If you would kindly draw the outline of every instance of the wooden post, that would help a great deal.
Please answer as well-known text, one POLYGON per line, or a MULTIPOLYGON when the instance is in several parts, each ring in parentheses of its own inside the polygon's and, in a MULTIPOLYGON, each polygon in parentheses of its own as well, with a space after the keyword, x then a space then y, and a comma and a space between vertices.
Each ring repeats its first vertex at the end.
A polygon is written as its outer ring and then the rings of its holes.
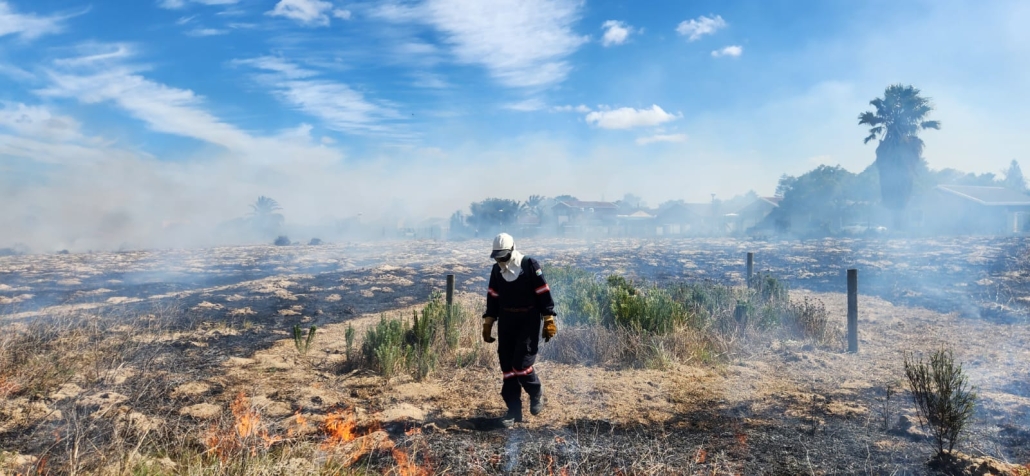
POLYGON ((754 265, 754 253, 749 251, 746 255, 746 273, 747 285, 749 288, 752 286, 754 265))
POLYGON ((848 308, 847 320, 848 338, 848 352, 854 353, 858 352, 858 269, 847 269, 847 282, 848 296, 847 300, 848 308))
POLYGON ((455 276, 452 274, 448 274, 446 277, 446 303, 448 307, 448 315, 449 317, 451 312, 450 310, 453 303, 453 299, 455 284, 455 276))

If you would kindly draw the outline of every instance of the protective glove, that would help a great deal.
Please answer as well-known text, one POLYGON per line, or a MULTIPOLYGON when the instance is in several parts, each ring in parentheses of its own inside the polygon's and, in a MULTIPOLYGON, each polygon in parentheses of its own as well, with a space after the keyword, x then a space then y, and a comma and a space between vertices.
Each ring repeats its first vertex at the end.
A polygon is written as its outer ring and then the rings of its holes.
POLYGON ((482 334, 484 342, 489 343, 493 343, 496 339, 491 336, 492 330, 493 325, 496 319, 495 317, 484 317, 483 320, 482 330, 482 334))
POLYGON ((542 335, 546 343, 547 342, 556 335, 557 331, 555 320, 553 315, 548 315, 543 317, 543 326, 542 335))

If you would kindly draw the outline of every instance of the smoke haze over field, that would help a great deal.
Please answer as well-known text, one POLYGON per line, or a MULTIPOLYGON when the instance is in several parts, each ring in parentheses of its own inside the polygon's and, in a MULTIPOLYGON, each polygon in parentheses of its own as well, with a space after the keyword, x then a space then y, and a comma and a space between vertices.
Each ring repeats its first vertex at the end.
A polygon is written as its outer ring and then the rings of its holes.
POLYGON ((890 83, 912 83, 933 99, 944 130, 926 139, 925 155, 931 167, 995 173, 1030 151, 1023 116, 1030 102, 1021 89, 1030 77, 1030 9, 1024 2, 910 2, 828 7, 819 1, 787 12, 765 4, 683 5, 631 11, 604 3, 569 1, 496 3, 501 14, 485 15, 459 0, 344 5, 312 1, 313 9, 274 8, 241 2, 207 6, 204 2, 101 2, 0 0, 0 247, 23 244, 36 251, 110 249, 122 246, 202 246, 231 238, 216 236, 218 224, 246 215, 257 195, 272 196, 282 205, 287 229, 314 230, 359 214, 368 221, 445 217, 482 198, 570 194, 586 200, 615 199, 634 192, 652 205, 673 199, 701 201, 753 191, 770 196, 781 173, 799 174, 820 164, 839 164, 857 173, 875 158, 854 118, 890 83), (886 21, 878 11, 889 4, 898 15, 886 21), (616 42, 605 30, 620 27, 616 42))

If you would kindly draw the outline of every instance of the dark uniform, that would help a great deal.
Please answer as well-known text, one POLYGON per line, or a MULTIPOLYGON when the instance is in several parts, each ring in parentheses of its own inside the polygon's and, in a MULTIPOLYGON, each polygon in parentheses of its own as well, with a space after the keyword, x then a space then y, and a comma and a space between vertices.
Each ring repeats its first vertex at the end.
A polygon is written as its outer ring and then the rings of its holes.
POLYGON ((485 317, 496 317, 498 322, 498 353, 503 379, 501 394, 510 411, 520 415, 522 409, 520 386, 532 398, 541 398, 541 383, 533 367, 536 359, 541 331, 541 315, 554 315, 554 304, 549 287, 545 280, 539 262, 525 255, 521 264, 521 275, 511 283, 502 277, 499 265, 494 264, 490 276, 485 317))

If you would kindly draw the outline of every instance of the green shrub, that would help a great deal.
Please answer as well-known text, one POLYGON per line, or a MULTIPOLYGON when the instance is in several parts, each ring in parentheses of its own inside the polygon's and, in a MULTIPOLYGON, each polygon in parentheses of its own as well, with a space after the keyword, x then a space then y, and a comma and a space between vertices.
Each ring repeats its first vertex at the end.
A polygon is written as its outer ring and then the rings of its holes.
POLYGON ((606 321, 606 317, 610 319, 610 315, 606 312, 607 304, 606 287, 591 274, 578 268, 570 268, 561 267, 547 269, 545 275, 551 287, 551 292, 556 304, 555 311, 566 325, 610 325, 611 321, 606 321))
POLYGON ((287 246, 291 244, 291 242, 287 235, 280 235, 276 239, 275 238, 274 245, 279 246, 287 246))
POLYGON ((951 349, 941 349, 932 353, 928 363, 921 360, 914 360, 907 354, 904 358, 904 367, 913 401, 916 406, 921 422, 927 427, 933 439, 938 456, 944 456, 945 447, 949 453, 953 450, 974 411, 977 393, 969 386, 961 364, 955 364, 951 349))
POLYGON ((830 336, 828 325, 829 318, 824 304, 820 301, 806 298, 799 302, 791 302, 787 304, 783 315, 782 324, 795 336, 811 339, 818 342, 826 342, 830 336))
POLYGON ((316 330, 316 326, 311 326, 305 338, 304 333, 299 325, 294 325, 292 332, 295 346, 299 353, 303 354, 307 353, 313 340, 316 330))
POLYGON ((789 290, 787 285, 782 281, 769 274, 756 274, 752 279, 750 287, 765 303, 772 302, 785 302, 788 300, 789 290))
POLYGON ((413 326, 406 332, 405 360, 409 373, 417 380, 421 381, 434 369, 437 361, 436 354, 432 348, 436 334, 437 324, 443 320, 438 305, 434 307, 434 300, 428 305, 423 308, 421 320, 417 311, 413 311, 413 326))
POLYGON ((351 323, 348 323, 348 326, 345 331, 346 356, 348 360, 353 358, 353 353, 352 355, 356 331, 351 323))
POLYGON ((389 378, 394 375, 405 354, 403 348, 405 336, 404 324, 398 319, 388 319, 383 315, 375 327, 369 329, 362 344, 362 358, 367 365, 382 376, 389 378))

